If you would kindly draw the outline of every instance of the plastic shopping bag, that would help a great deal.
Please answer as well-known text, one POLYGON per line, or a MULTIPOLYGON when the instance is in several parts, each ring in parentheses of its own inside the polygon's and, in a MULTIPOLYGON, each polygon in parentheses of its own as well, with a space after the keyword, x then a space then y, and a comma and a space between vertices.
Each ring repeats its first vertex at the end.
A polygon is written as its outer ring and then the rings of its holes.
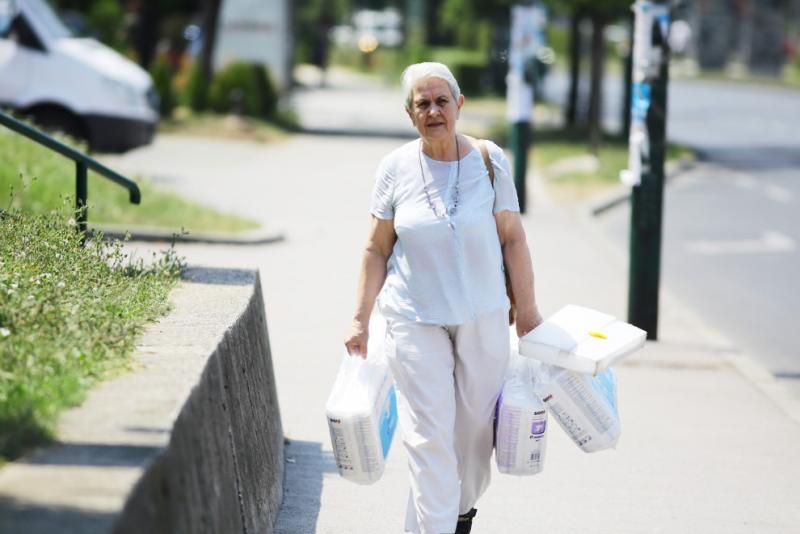
POLYGON ((327 417, 333 451, 340 476, 359 484, 372 484, 382 476, 385 462, 397 424, 397 407, 395 390, 385 358, 381 351, 371 351, 367 360, 357 357, 352 357, 345 353, 336 379, 326 406, 327 417))
POLYGON ((542 381, 537 384, 537 389, 550 413, 559 423, 573 441, 585 452, 594 452, 614 447, 618 440, 621 430, 617 407, 616 384, 616 375, 613 369, 607 368, 596 376, 567 370, 556 366, 542 364, 542 381))
POLYGON ((538 362, 522 357, 512 350, 509 366, 502 392, 498 400, 496 416, 495 458, 498 469, 501 473, 526 476, 536 474, 543 470, 546 447, 547 414, 545 406, 536 393, 535 388, 535 374, 539 366, 538 362))

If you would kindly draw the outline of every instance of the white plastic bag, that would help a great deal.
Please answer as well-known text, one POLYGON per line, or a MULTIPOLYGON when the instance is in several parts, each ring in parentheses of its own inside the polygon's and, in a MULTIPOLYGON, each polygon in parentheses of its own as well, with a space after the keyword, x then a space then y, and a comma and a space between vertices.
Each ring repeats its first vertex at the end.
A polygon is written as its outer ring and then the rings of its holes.
POLYGON ((596 376, 570 371, 559 367, 542 364, 542 381, 537 384, 538 391, 550 413, 576 444, 586 452, 594 452, 614 447, 620 435, 621 429, 617 408, 616 385, 616 376, 613 369, 608 368, 596 376))
POLYGON ((543 470, 546 448, 547 413, 545 406, 535 392, 535 374, 539 366, 538 362, 520 356, 516 351, 512 350, 507 373, 502 392, 497 402, 495 445, 495 458, 498 469, 501 473, 524 476, 537 474, 543 470))
POLYGON ((372 484, 382 476, 385 462, 397 424, 397 410, 395 389, 382 349, 371 350, 368 358, 352 357, 345 353, 336 379, 326 406, 326 411, 332 446, 340 476, 359 484, 372 484))

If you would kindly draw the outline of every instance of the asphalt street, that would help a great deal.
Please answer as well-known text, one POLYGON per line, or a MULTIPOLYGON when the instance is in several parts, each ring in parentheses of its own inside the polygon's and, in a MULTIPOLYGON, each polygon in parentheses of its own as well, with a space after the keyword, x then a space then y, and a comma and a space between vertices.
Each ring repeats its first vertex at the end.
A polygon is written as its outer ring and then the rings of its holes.
MULTIPOLYGON (((702 159, 697 166, 666 187, 662 260, 662 282, 747 353, 753 355, 800 396, 800 341, 793 335, 800 310, 800 203, 800 92, 774 87, 703 81, 676 80, 671 83, 668 106, 668 139, 697 148, 702 159)), ((630 215, 626 205, 598 218, 620 247, 627 247, 630 215)))

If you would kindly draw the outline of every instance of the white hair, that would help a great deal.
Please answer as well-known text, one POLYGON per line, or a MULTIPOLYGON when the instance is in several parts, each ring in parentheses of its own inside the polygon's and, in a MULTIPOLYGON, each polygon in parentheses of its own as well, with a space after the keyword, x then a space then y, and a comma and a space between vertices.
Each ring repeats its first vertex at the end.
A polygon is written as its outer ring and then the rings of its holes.
POLYGON ((455 78, 447 66, 441 63, 435 62, 423 62, 410 65, 404 70, 401 76, 401 82, 403 91, 406 96, 405 102, 407 107, 411 107, 412 92, 415 85, 420 81, 426 78, 433 77, 442 79, 447 83, 454 98, 458 99, 461 94, 459 86, 455 78))

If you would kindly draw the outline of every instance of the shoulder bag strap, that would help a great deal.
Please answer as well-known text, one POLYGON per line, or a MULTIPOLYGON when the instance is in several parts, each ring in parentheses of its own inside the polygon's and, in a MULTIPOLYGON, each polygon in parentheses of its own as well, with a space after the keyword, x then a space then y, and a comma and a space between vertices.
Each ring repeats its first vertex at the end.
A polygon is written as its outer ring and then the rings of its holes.
MULTIPOLYGON (((492 187, 494 187, 495 174, 493 165, 491 162, 486 141, 481 139, 476 141, 477 146, 482 156, 491 181, 492 187)), ((513 325, 515 323, 516 315, 516 304, 515 299, 507 269, 504 266, 504 274, 507 294, 510 302, 509 317, 509 325, 513 325)))
POLYGON ((485 140, 482 139, 477 141, 478 147, 480 151, 482 156, 490 178, 493 187, 494 183, 495 176, 493 164, 491 162, 487 146, 485 140))

